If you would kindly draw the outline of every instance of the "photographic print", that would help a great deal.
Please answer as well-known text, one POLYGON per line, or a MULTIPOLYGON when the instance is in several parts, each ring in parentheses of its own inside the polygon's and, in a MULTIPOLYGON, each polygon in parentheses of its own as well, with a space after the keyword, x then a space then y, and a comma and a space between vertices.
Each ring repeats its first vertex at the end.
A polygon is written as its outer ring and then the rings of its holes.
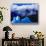
POLYGON ((34 23, 38 23, 38 17, 39 5, 36 3, 30 3, 32 4, 26 3, 28 4, 24 3, 26 4, 22 3, 18 3, 18 4, 13 3, 11 7, 11 23, 14 24, 18 24, 22 23, 25 24, 34 23))

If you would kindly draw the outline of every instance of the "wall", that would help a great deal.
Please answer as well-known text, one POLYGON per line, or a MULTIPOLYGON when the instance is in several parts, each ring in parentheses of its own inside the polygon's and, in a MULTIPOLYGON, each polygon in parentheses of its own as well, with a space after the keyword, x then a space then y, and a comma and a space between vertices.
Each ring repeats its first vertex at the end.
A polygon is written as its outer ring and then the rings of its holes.
MULTIPOLYGON (((4 29, 1 29, 5 26, 9 25, 13 30, 13 31, 9 33, 12 34, 14 31, 15 33, 17 38, 18 37, 23 37, 21 36, 25 37, 29 37, 32 33, 33 35, 33 30, 36 31, 41 31, 45 36, 43 37, 46 37, 46 6, 45 3, 46 5, 46 0, 0 0, 0 6, 3 6, 8 8, 8 12, 7 10, 2 10, 3 14, 3 19, 4 19, 2 23, 0 25, 0 46, 3 46, 1 45, 2 39, 3 37, 4 39, 4 32, 2 30, 4 29), (39 23, 34 25, 35 24, 25 25, 12 25, 10 21, 10 7, 12 3, 39 3, 40 7, 39 8, 39 23)), ((46 38, 45 39, 45 46, 46 44, 46 38)), ((0 10, 1 10, 1 9, 0 8, 0 10)))

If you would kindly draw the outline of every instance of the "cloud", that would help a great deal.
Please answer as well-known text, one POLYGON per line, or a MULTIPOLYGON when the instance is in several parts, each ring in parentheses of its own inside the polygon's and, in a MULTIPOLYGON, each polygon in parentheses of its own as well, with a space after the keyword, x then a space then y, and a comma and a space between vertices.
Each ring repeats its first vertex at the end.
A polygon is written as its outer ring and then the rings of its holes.
POLYGON ((18 10, 29 9, 34 9, 38 10, 38 5, 37 4, 27 5, 29 4, 25 5, 24 4, 20 6, 19 6, 15 4, 16 5, 12 5, 12 7, 11 7, 14 12, 14 10, 18 10))

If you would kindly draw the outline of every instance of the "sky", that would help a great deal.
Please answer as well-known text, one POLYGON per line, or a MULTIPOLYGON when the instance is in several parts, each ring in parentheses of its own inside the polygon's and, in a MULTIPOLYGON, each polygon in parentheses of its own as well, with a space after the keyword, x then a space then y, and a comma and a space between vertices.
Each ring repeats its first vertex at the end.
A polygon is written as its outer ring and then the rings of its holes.
POLYGON ((12 11, 18 10, 27 9, 34 9, 38 10, 39 8, 38 4, 20 4, 22 5, 17 4, 13 4, 11 8, 12 11))

